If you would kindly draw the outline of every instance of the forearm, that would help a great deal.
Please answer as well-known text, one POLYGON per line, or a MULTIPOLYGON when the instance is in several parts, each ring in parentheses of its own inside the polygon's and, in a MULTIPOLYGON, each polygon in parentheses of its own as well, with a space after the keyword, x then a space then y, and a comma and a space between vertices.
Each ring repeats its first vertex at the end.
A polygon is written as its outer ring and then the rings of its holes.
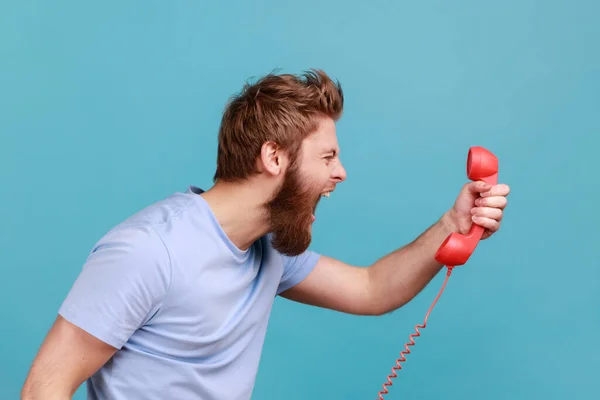
POLYGON ((450 223, 451 217, 447 213, 411 243, 383 257, 368 267, 369 285, 372 306, 375 314, 384 314, 392 311, 402 306, 411 300, 436 276, 443 266, 434 259, 435 253, 446 237, 457 229, 450 223))
POLYGON ((57 386, 53 388, 53 385, 30 381, 25 384, 22 390, 20 399, 23 400, 71 400, 74 394, 68 390, 57 386))
POLYGON ((48 364, 44 365, 35 361, 33 367, 24 384, 21 393, 20 400, 71 400, 76 389, 65 381, 64 377, 57 376, 52 369, 52 365, 48 364))
POLYGON ((64 361, 69 357, 62 352, 62 358, 60 358, 58 347, 49 347, 49 345, 56 345, 56 342, 48 342, 48 340, 56 337, 56 331, 51 331, 44 343, 40 352, 32 364, 31 369, 23 385, 20 400, 71 400, 80 384, 76 383, 83 381, 74 367, 65 368, 65 364, 70 365, 64 361))

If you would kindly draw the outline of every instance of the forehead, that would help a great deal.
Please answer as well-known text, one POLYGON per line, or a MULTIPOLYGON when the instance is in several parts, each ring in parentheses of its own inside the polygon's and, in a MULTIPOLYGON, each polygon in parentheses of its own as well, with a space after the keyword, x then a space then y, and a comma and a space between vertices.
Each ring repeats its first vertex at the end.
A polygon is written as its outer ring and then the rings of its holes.
POLYGON ((325 118, 320 120, 316 131, 314 132, 305 139, 303 145, 304 150, 308 152, 331 152, 329 151, 339 152, 335 122, 329 118, 325 118))

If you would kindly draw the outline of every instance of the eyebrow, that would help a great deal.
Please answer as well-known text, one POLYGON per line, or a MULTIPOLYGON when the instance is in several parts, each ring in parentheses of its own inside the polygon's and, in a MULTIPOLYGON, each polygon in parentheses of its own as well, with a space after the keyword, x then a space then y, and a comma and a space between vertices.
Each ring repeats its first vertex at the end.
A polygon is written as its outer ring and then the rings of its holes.
POLYGON ((333 148, 328 150, 324 152, 322 153, 324 154, 332 154, 334 156, 338 154, 338 151, 335 149, 333 148))

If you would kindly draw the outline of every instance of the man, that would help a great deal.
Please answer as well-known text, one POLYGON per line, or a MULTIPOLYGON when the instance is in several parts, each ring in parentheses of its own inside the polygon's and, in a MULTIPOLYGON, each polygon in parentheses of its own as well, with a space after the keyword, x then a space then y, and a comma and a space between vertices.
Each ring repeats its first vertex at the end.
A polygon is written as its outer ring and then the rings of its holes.
POLYGON ((308 250, 316 206, 321 196, 328 196, 346 177, 336 136, 335 123, 343 112, 342 88, 321 71, 313 70, 300 76, 271 74, 246 87, 227 105, 219 132, 218 155, 214 186, 206 191, 192 186, 146 208, 112 229, 96 244, 62 306, 33 363, 22 392, 23 399, 69 399, 85 380, 90 399, 174 399, 235 400, 250 399, 274 296, 357 315, 382 315, 410 302, 442 268, 432 256, 450 232, 467 232, 473 222, 486 228, 485 239, 498 230, 509 190, 507 185, 490 186, 482 182, 466 183, 452 207, 438 221, 411 243, 365 267, 358 267, 308 250))

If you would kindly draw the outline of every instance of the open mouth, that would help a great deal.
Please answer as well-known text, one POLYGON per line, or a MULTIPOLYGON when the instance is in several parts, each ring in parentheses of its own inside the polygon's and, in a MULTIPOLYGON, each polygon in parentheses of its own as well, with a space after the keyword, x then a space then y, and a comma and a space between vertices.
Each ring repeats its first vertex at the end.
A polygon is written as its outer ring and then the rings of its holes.
POLYGON ((325 197, 329 198, 332 192, 333 191, 327 191, 320 194, 320 195, 315 202, 315 204, 313 208, 312 221, 314 222, 316 218, 315 213, 316 213, 316 209, 321 198, 325 197))

